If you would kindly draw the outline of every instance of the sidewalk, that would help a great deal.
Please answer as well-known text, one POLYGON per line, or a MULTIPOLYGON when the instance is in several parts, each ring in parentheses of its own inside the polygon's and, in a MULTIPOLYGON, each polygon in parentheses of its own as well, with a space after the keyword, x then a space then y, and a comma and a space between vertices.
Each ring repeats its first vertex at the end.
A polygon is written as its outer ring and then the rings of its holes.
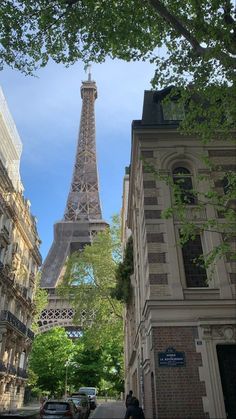
POLYGON ((6 418, 8 417, 12 419, 17 418, 22 418, 35 419, 39 417, 40 404, 39 403, 37 404, 30 404, 21 408, 17 409, 12 409, 8 411, 4 412, 0 412, 0 418, 6 418))

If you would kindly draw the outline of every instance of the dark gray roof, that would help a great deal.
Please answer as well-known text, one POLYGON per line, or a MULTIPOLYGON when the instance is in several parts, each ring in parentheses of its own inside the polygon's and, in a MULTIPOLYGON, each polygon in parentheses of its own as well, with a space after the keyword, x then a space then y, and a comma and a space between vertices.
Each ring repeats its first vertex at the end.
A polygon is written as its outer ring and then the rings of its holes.
POLYGON ((163 129, 165 125, 168 129, 171 127, 176 128, 179 124, 179 120, 165 120, 163 114, 163 107, 162 102, 169 94, 173 88, 173 86, 171 86, 159 91, 149 90, 144 92, 144 97, 143 108, 142 119, 133 121, 133 127, 152 126, 159 127, 163 129))

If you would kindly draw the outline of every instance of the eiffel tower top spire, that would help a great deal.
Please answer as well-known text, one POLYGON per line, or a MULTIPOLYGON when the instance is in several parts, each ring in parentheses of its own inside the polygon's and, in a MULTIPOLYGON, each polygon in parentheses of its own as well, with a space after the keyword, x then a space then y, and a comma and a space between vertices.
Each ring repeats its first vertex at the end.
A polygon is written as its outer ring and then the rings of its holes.
POLYGON ((99 196, 98 177, 96 155, 95 126, 95 121, 94 104, 97 97, 97 90, 96 83, 91 80, 91 73, 89 68, 88 75, 88 80, 82 82, 81 90, 82 106, 79 135, 73 174, 70 190, 64 215, 64 220, 68 221, 87 220, 94 220, 102 218, 100 202, 99 196))
POLYGON ((90 63, 87 67, 88 75, 88 81, 91 81, 91 67, 90 63))

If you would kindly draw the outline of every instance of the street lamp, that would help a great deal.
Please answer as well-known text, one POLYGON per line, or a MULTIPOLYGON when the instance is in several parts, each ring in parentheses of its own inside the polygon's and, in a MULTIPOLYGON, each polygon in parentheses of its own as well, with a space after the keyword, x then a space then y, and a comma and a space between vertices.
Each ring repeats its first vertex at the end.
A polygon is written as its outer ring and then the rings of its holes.
POLYGON ((68 366, 71 365, 76 367, 79 368, 79 364, 75 362, 70 361, 70 359, 68 359, 65 364, 66 369, 65 372, 65 389, 64 398, 67 398, 67 394, 68 378, 68 366))

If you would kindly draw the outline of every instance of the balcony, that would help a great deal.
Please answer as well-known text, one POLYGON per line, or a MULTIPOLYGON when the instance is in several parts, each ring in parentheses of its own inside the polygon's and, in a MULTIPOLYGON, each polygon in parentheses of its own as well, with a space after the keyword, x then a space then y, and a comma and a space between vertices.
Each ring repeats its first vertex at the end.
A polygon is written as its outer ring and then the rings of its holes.
POLYGON ((7 265, 4 266, 2 262, 0 262, 0 279, 2 279, 6 284, 7 282, 8 286, 12 286, 14 285, 14 281, 12 277, 11 272, 10 273, 8 265, 7 265))
MULTIPOLYGON (((7 322, 28 338, 31 340, 35 339, 34 338, 34 334, 32 330, 28 328, 14 315, 9 311, 7 310, 2 310, 0 313, 0 323, 1 321, 5 321, 7 322)), ((0 369, 1 367, 1 360, 0 362, 0 369)), ((1 372, 1 368, 0 370, 1 372)))
POLYGON ((26 300, 27 298, 28 288, 24 286, 20 286, 20 291, 22 295, 26 300))
POLYGON ((22 378, 26 378, 24 379, 28 378, 28 374, 27 374, 26 370, 18 367, 17 370, 17 376, 22 378))
POLYGON ((35 274, 32 272, 30 272, 29 279, 30 281, 35 282, 35 274))
POLYGON ((4 364, 2 360, 0 360, 0 374, 5 374, 7 372, 7 368, 5 364, 4 364))
POLYGON ((0 359, 0 375, 3 374, 7 374, 16 376, 22 378, 27 379, 28 377, 28 375, 25 369, 19 367, 17 368, 13 365, 9 363, 6 366, 0 359))
POLYGON ((17 370, 16 370, 15 366, 11 365, 13 364, 8 363, 7 366, 7 373, 11 375, 15 375, 17 374, 17 370))
POLYGON ((34 334, 32 330, 28 328, 27 331, 27 337, 32 340, 34 339, 34 334))
POLYGON ((25 325, 14 315, 9 311, 7 310, 2 310, 0 313, 0 321, 5 321, 15 328, 20 332, 26 335, 27 329, 25 325))
POLYGON ((3 226, 0 231, 0 241, 1 241, 3 245, 9 245, 10 243, 10 233, 7 227, 5 226, 3 226))
POLYGON ((27 298, 28 288, 24 286, 19 283, 16 283, 15 286, 16 288, 21 294, 26 300, 27 298))

